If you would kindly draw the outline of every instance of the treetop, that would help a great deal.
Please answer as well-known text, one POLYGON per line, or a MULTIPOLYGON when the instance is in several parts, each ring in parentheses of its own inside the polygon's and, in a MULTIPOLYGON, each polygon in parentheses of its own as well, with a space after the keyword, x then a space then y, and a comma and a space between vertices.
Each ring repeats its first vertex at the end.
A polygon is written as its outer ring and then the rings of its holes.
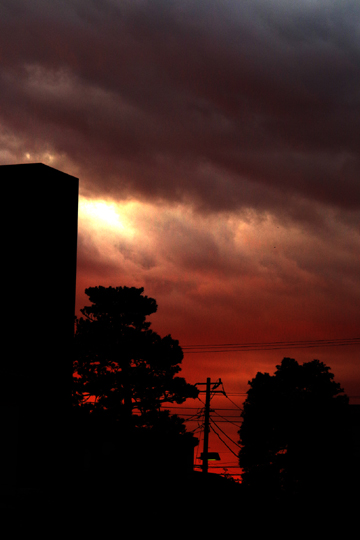
POLYGON ((144 288, 126 287, 110 287, 98 286, 96 287, 88 287, 85 291, 93 305, 87 306, 80 310, 83 315, 88 319, 93 320, 100 320, 105 318, 107 322, 115 322, 138 328, 149 328, 150 322, 145 323, 146 317, 156 312, 158 307, 155 299, 143 295, 144 288))

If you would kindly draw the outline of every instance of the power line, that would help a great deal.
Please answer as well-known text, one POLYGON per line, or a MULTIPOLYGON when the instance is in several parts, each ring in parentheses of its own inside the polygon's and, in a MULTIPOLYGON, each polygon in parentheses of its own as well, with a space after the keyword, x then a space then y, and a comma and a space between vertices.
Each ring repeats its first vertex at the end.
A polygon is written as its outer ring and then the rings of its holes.
POLYGON ((190 415, 187 419, 186 416, 189 416, 187 415, 182 415, 180 416, 185 417, 185 422, 186 421, 192 421, 199 420, 200 414, 201 413, 194 415, 190 415))
POLYGON ((242 410, 243 410, 242 408, 237 405, 234 401, 229 398, 227 394, 225 394, 226 398, 233 404, 235 405, 237 409, 242 410))
MULTIPOLYGON (((242 422, 242 417, 241 419, 240 415, 230 415, 224 416, 218 413, 217 411, 220 410, 229 410, 234 411, 237 409, 211 409, 211 412, 215 413, 217 416, 221 418, 225 421, 230 423, 234 425, 238 425, 233 422, 234 421, 229 420, 229 418, 235 418, 240 422, 242 422)), ((221 420, 220 421, 221 423, 221 420)))
POLYGON ((229 439, 232 443, 240 449, 241 447, 241 446, 230 438, 217 424, 214 420, 211 420, 212 422, 217 428, 218 429, 229 439))
MULTIPOLYGON (((197 448, 195 459, 195 461, 202 460, 202 465, 193 464, 195 468, 201 468, 203 472, 207 472, 208 468, 216 468, 206 463, 206 470, 204 467, 204 459, 206 458, 207 448, 207 444, 205 450, 205 443, 206 431, 211 429, 223 444, 236 458, 238 461, 238 454, 231 449, 231 448, 220 435, 218 431, 220 431, 233 444, 238 448, 242 448, 230 437, 225 432, 218 424, 219 422, 230 423, 238 428, 240 426, 234 423, 230 418, 235 418, 240 421, 239 415, 230 415, 224 416, 218 413, 217 410, 232 411, 239 411, 240 408, 234 403, 236 408, 228 408, 210 409, 210 400, 217 393, 221 393, 227 397, 227 396, 220 378, 210 393, 210 377, 207 380, 207 400, 206 404, 198 397, 199 401, 205 406, 198 409, 198 413, 189 417, 191 418, 196 418, 199 424, 200 416, 204 415, 204 423, 196 429, 201 429, 200 438, 204 438, 204 450, 202 458, 198 456, 200 445, 197 448), (215 422, 209 413, 215 413, 221 420, 215 422), (215 390, 221 383, 223 390, 216 392, 215 390), (207 423, 205 415, 206 409, 208 417, 207 423), (214 425, 217 427, 215 431, 214 425)), ((219 467, 215 467, 226 471, 230 468, 240 469, 240 467, 233 464, 232 461, 229 465, 227 461, 219 467)))
POLYGON ((187 354, 218 353, 226 352, 255 351, 259 350, 263 351, 270 350, 292 349, 336 346, 359 345, 360 343, 360 337, 354 338, 330 339, 301 340, 285 341, 263 342, 233 343, 228 343, 201 345, 196 345, 182 346, 182 350, 187 354))
MULTIPOLYGON (((166 409, 171 409, 190 410, 199 410, 199 407, 191 407, 173 406, 169 406, 171 407, 166 407, 166 409)), ((236 408, 232 407, 233 408, 227 408, 217 407, 213 410, 229 411, 233 411, 242 410, 242 408, 241 408, 235 404, 236 406, 236 408)))
POLYGON ((360 337, 353 338, 341 338, 331 339, 329 338, 325 339, 303 340, 290 340, 284 341, 262 342, 224 343, 216 344, 203 344, 184 346, 181 348, 196 348, 219 347, 227 347, 250 346, 272 345, 293 344, 309 343, 334 342, 359 342, 360 337))
POLYGON ((221 441, 228 449, 231 453, 237 457, 238 457, 237 455, 225 442, 215 430, 212 424, 210 424, 210 427, 212 430, 217 436, 221 441))

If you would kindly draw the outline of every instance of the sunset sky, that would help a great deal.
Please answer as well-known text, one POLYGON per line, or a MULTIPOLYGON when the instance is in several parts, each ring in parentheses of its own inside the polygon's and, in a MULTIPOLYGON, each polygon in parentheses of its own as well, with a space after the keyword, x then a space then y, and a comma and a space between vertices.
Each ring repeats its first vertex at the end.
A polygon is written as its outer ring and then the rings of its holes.
MULTIPOLYGON (((206 0, 43 0, 1 0, 0 9, 0 164, 41 162, 80 178, 80 189, 76 314, 87 302, 85 287, 100 285, 145 287, 145 294, 158 300, 158 312, 151 317, 153 330, 179 340, 181 346, 328 340, 360 337, 360 4, 358 0, 206 0)), ((354 403, 360 403, 360 345, 331 346, 226 352, 185 352, 182 374, 191 383, 222 379, 230 400, 214 396, 212 407, 229 408, 241 405, 249 382, 259 370, 273 373, 285 355, 302 362, 316 358, 328 365, 354 403)), ((209 449, 222 452, 222 464, 236 465, 236 458, 212 433, 209 449)), ((236 442, 238 427, 223 422, 219 426, 236 442)), ((236 452, 236 447, 219 431, 223 439, 236 452)), ((185 404, 198 409, 200 401, 185 404)), ((217 411, 224 416, 236 411, 217 411)))

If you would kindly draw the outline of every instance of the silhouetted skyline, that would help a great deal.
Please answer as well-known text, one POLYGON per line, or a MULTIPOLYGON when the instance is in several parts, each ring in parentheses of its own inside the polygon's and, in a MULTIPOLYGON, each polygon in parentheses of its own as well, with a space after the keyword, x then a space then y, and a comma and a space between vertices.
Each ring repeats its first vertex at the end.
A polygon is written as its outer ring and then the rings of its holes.
MULTIPOLYGON (((0 22, 1 75, 0 80, 0 164, 43 163, 80 179, 76 314, 86 304, 85 288, 102 285, 144 287, 146 294, 157 299, 159 310, 152 317, 152 327, 161 335, 171 334, 184 347, 183 376, 191 383, 222 380, 229 399, 216 395, 212 404, 222 416, 238 414, 250 381, 258 371, 271 373, 284 356, 293 357, 300 363, 318 359, 328 365, 354 403, 360 404, 360 349, 357 344, 309 347, 309 341, 359 337, 360 282, 359 277, 360 234, 359 131, 359 81, 358 26, 360 7, 354 0, 312 2, 248 1, 185 1, 123 2, 112 0, 89 4, 83 0, 48 5, 22 0, 2 0, 0 22), (185 346, 282 342, 284 348, 196 353, 186 352, 185 346), (303 349, 289 345, 292 340, 303 342, 303 349)), ((212 432, 209 449, 221 452, 222 464, 234 465, 236 458, 212 432)), ((218 417, 228 436, 237 441, 237 427, 218 417)), ((16 189, 11 202, 13 226, 19 221, 16 189)), ((16 253, 22 249, 22 232, 16 238, 16 253)), ((23 260, 24 279, 33 259, 23 260)), ((48 201, 49 213, 56 203, 56 196, 48 201)), ((59 301, 54 289, 51 305, 59 301)), ((195 414, 197 409, 186 409, 186 414, 195 414)))

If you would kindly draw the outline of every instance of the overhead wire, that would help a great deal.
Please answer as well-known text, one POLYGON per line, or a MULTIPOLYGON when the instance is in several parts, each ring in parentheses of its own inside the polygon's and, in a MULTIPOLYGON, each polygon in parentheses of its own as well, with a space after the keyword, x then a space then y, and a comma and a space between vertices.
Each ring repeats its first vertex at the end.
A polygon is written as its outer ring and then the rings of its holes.
POLYGON ((183 352, 187 354, 206 353, 237 352, 241 351, 272 350, 278 350, 290 348, 293 349, 305 348, 324 347, 337 346, 356 345, 360 345, 360 337, 353 338, 324 339, 304 340, 281 341, 237 343, 203 344, 182 346, 183 352))
MULTIPOLYGON (((237 427, 239 427, 240 423, 242 423, 240 417, 238 423, 236 423, 221 415, 216 412, 216 410, 212 410, 214 411, 216 415, 223 419, 223 421, 227 423, 231 423, 233 425, 237 427)), ((233 418, 232 415, 231 418, 233 418)), ((235 415, 234 418, 236 418, 235 415)))
POLYGON ((237 405, 234 401, 229 398, 227 394, 225 394, 225 396, 234 406, 235 404, 235 407, 241 411, 243 410, 243 408, 237 405))
POLYGON ((232 438, 228 436, 217 424, 214 420, 211 420, 211 421, 217 428, 218 429, 230 440, 233 444, 239 448, 241 448, 241 446, 231 439, 232 438))
POLYGON ((210 427, 212 430, 214 432, 224 445, 228 448, 231 453, 237 457, 239 456, 226 444, 226 443, 216 431, 211 423, 210 422, 210 427))
MULTIPOLYGON (((218 430, 222 432, 232 443, 238 446, 214 421, 210 415, 210 422, 209 426, 215 434, 231 453, 237 458, 238 458, 237 454, 232 450, 215 430, 212 424, 215 424, 218 430)), ((213 409, 211 409, 211 412, 216 412, 214 413, 225 420, 225 422, 229 422, 237 426, 237 425, 231 422, 224 417, 220 415, 213 409)), ((201 433, 204 437, 205 424, 201 425, 202 430, 201 433)), ((200 413, 205 414, 205 407, 202 407, 199 412, 200 417, 200 413)), ((198 456, 199 448, 198 445, 195 460, 200 459, 198 456)), ((197 396, 197 398, 204 406, 205 404, 203 400, 197 396)), ((214 397, 215 393, 211 393, 210 398, 211 399, 214 397)), ((193 465, 198 468, 200 465, 193 465)), ((226 468, 230 468, 227 465, 226 468)), ((234 410, 233 408, 229 410, 234 410)), ((226 396, 225 390, 224 393, 226 396)), ((236 468, 238 467, 233 466, 236 468)), ((219 467, 222 468, 224 467, 219 467)))
MULTIPOLYGON (((224 416, 219 414, 216 409, 211 408, 210 411, 209 426, 210 428, 224 445, 238 460, 238 454, 232 450, 228 444, 227 444, 216 430, 219 430, 224 436, 228 438, 230 442, 240 449, 240 447, 218 424, 219 421, 215 422, 211 414, 214 413, 221 418, 222 418, 225 423, 230 423, 238 428, 238 425, 228 419, 224 416), (213 427, 216 426, 216 429, 213 427)), ((214 468, 220 468, 224 470, 224 471, 229 468, 238 468, 238 465, 232 465, 223 464, 219 467, 214 468)), ((223 383, 222 382, 223 393, 226 398, 227 396, 223 383)), ((236 410, 234 409, 228 409, 231 410, 236 410)), ((237 408, 238 409, 237 405, 235 404, 237 408)))
MULTIPOLYGON (((289 348, 291 344, 295 348, 303 348, 306 342, 306 347, 321 346, 333 346, 355 344, 360 344, 360 338, 353 338, 345 340, 318 340, 302 342, 272 342, 260 344, 265 345, 286 344, 289 348)), ((230 438, 217 424, 222 421, 238 427, 238 424, 219 414, 215 408, 210 410, 223 420, 214 421, 210 414, 210 428, 229 451, 238 459, 238 454, 231 449, 216 430, 217 429, 231 441, 236 447, 240 448, 242 447, 230 438)), ((201 430, 199 444, 204 437, 205 424, 199 424, 201 416, 204 415, 205 403, 198 395, 197 398, 204 406, 198 410, 196 414, 190 416, 186 421, 198 421, 198 426, 192 432, 201 430)), ((236 408, 227 409, 223 408, 217 410, 228 410, 232 411, 237 410, 242 411, 243 409, 228 396, 247 396, 247 392, 232 392, 227 395, 222 382, 223 394, 227 400, 233 404, 236 408)), ((231 347, 242 345, 243 349, 230 349, 227 351, 232 352, 236 350, 265 350, 278 349, 287 347, 276 347, 251 349, 249 344, 230 344, 231 347)), ((199 351, 184 351, 187 352, 224 352, 218 349, 212 351, 207 349, 211 346, 200 345, 191 347, 193 349, 196 347, 203 349, 199 351)), ((227 465, 223 464, 219 466, 212 466, 212 468, 217 468, 225 470, 231 468, 240 469, 239 465, 227 465)), ((198 457, 200 445, 198 445, 196 452, 195 461, 202 458, 198 457)), ((218 344, 211 347, 223 347, 225 344, 218 344)), ((210 399, 214 397, 215 393, 211 392, 210 399)), ((183 407, 190 410, 197 407, 183 407)), ((232 476, 241 476, 241 474, 232 474, 232 476)), ((194 467, 199 468, 200 466, 194 463, 194 467)), ((183 349, 190 349, 190 345, 189 347, 183 347, 183 349)), ((360 397, 358 396, 348 396, 351 397, 360 397)), ((243 419, 239 418, 240 423, 243 419)))

